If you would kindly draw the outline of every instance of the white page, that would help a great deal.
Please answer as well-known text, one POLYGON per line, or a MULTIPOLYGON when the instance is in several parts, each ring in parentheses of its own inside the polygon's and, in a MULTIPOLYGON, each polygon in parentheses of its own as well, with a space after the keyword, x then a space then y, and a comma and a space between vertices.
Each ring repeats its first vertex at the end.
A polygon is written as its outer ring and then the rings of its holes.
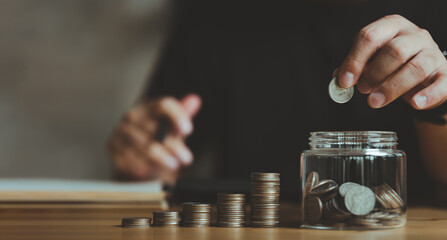
POLYGON ((0 179, 0 192, 117 192, 140 193, 160 193, 162 189, 161 183, 157 181, 145 182, 125 182, 86 180, 49 179, 0 179))

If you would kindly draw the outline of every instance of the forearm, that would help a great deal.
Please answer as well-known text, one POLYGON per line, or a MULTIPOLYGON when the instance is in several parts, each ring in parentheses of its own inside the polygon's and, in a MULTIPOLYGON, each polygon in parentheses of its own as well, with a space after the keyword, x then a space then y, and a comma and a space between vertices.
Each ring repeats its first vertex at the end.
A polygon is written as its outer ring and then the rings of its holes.
POLYGON ((416 126, 419 138, 419 144, 421 152, 421 156, 430 174, 437 183, 441 186, 447 186, 447 125, 438 125, 430 123, 424 122, 415 121, 415 126, 416 126))

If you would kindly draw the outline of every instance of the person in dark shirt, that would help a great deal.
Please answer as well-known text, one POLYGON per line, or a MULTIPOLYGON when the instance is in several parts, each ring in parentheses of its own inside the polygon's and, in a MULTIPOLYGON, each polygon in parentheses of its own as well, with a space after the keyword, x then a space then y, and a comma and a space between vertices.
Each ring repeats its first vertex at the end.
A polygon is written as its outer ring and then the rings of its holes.
POLYGON ((406 151, 408 158, 408 178, 409 196, 428 196, 435 185, 442 190, 447 187, 447 126, 418 120, 415 116, 434 113, 427 109, 435 109, 443 122, 447 95, 447 62, 440 49, 447 48, 446 18, 447 4, 442 1, 378 1, 298 1, 292 4, 253 4, 229 1, 179 1, 176 5, 172 30, 159 64, 141 101, 127 112, 109 140, 109 147, 117 176, 128 179, 160 179, 170 185, 177 181, 179 169, 192 163, 193 155, 215 161, 214 178, 247 178, 254 171, 281 172, 281 192, 297 200, 299 191, 299 154, 308 147, 308 139, 310 131, 375 130, 397 131, 400 149, 406 151), (341 86, 348 87, 356 85, 358 90, 347 104, 336 104, 328 97, 327 88, 332 76, 337 76, 341 86), (157 135, 167 119, 169 123, 167 136, 161 142, 157 135), (184 141, 191 134, 187 146, 184 141))

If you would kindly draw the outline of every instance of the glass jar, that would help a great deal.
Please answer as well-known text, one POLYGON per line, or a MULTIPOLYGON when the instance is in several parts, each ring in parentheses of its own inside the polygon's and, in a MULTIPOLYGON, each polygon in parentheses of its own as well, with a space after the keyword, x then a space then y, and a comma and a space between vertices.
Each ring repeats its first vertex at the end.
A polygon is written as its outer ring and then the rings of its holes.
POLYGON ((301 156, 302 208, 302 227, 322 229, 380 229, 400 227, 404 226, 406 222, 406 153, 397 149, 397 133, 381 131, 354 131, 352 132, 312 132, 310 138, 310 150, 305 150, 301 156))

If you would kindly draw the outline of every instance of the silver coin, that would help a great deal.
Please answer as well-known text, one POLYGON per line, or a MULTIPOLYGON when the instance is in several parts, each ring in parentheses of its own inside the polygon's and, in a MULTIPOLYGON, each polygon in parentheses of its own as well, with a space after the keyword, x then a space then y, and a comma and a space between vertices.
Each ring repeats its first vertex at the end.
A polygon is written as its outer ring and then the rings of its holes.
POLYGON ((336 77, 334 77, 331 81, 329 85, 329 95, 333 101, 337 102, 338 103, 345 103, 347 102, 353 97, 354 93, 354 87, 347 88, 343 88, 338 85, 338 82, 336 77))
POLYGON ((346 194, 344 200, 346 208, 353 214, 356 215, 365 215, 370 213, 374 208, 376 199, 375 200, 375 195, 373 191, 367 187, 363 186, 359 186, 349 190, 346 194))
POLYGON ((346 182, 342 184, 339 188, 339 192, 342 197, 345 197, 346 193, 351 189, 355 187, 361 186, 359 184, 351 182, 346 182))

